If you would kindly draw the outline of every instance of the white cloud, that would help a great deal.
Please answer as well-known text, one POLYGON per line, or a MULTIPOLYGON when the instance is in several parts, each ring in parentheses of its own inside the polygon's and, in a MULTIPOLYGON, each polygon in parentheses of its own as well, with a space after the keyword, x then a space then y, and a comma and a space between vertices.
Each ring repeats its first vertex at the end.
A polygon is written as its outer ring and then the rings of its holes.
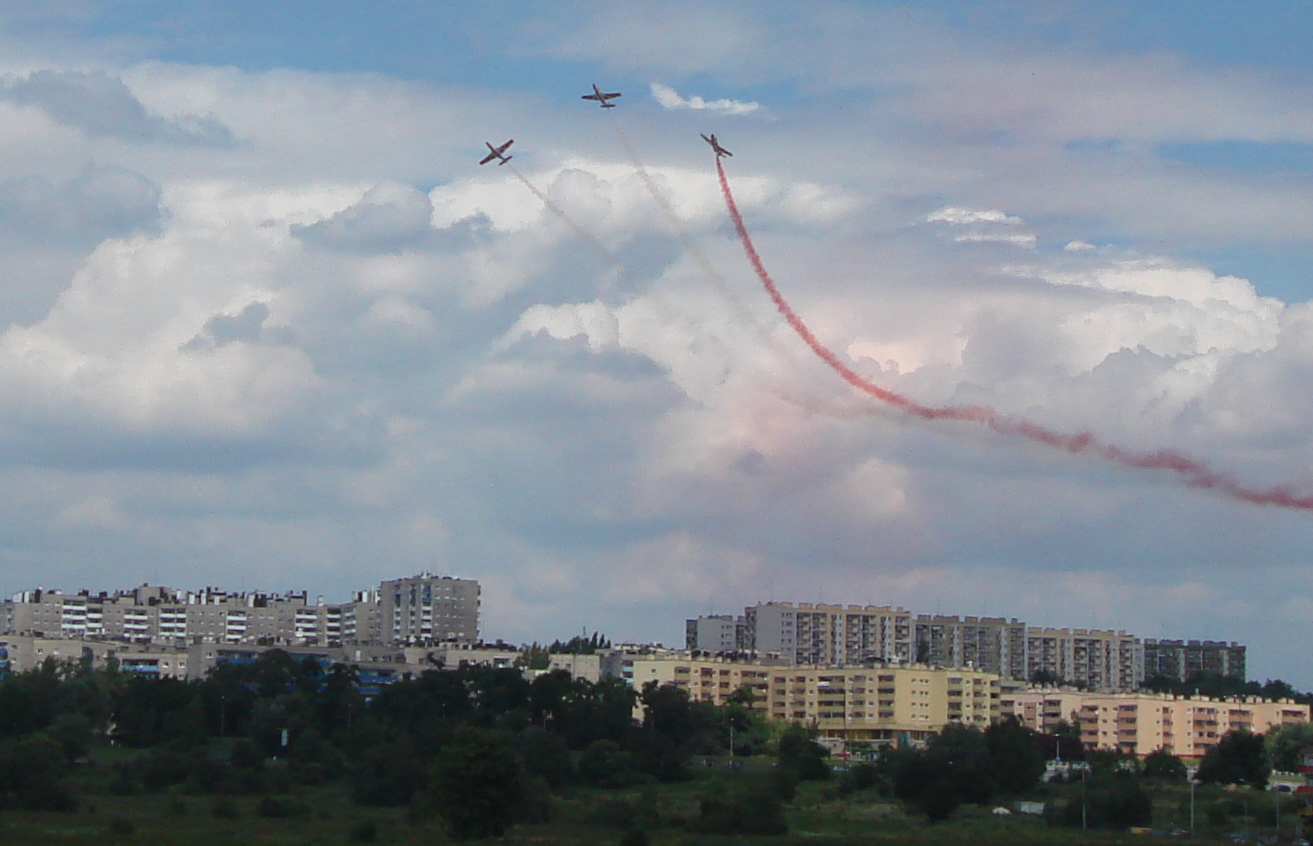
POLYGON ((655 82, 650 85, 653 98, 666 110, 682 110, 703 111, 731 115, 746 115, 757 111, 760 107, 759 103, 752 101, 741 101, 723 98, 709 101, 696 95, 684 99, 671 87, 655 82))
POLYGON ((925 220, 930 223, 941 222, 956 225, 964 225, 984 223, 990 223, 1006 225, 1018 225, 1024 222, 1021 218, 1011 215, 999 210, 981 210, 950 206, 946 206, 930 213, 925 220))
POLYGON ((1035 249, 1037 245, 1037 238, 1034 234, 1024 233, 981 233, 968 233, 955 236, 954 241, 962 243, 1003 243, 1027 249, 1035 249))

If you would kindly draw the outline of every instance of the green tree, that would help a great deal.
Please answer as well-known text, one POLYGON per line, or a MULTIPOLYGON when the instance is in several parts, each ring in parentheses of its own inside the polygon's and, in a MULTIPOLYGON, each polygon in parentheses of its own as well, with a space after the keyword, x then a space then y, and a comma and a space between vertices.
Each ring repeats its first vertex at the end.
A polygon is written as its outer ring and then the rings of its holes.
POLYGON ((440 751, 430 771, 430 792, 436 808, 444 820, 453 839, 464 840, 501 836, 517 818, 518 810, 527 793, 525 775, 520 762, 502 733, 463 726, 456 730, 453 740, 440 751))
POLYGON ((1292 772, 1302 765, 1304 756, 1313 752, 1313 723, 1291 723, 1273 729, 1265 735, 1264 743, 1272 768, 1279 771, 1292 772))
POLYGON ((1143 761, 1141 774, 1146 779, 1167 782, 1184 782, 1188 774, 1185 764, 1178 758, 1163 748, 1150 753, 1143 761))
POLYGON ((1008 717, 989 726, 984 732, 984 738, 989 770, 1000 789, 1007 793, 1017 794, 1033 789, 1045 772, 1044 754, 1036 734, 1013 717, 1008 717))
POLYGON ((827 762, 828 752, 825 748, 815 741, 816 731, 795 723, 784 729, 778 742, 777 753, 780 768, 794 774, 800 781, 829 779, 830 769, 827 762))
POLYGON ((1200 783, 1241 784, 1261 789, 1266 787, 1271 768, 1264 746, 1263 737, 1244 730, 1232 730, 1223 735, 1217 745, 1207 750, 1199 766, 1196 777, 1200 783))

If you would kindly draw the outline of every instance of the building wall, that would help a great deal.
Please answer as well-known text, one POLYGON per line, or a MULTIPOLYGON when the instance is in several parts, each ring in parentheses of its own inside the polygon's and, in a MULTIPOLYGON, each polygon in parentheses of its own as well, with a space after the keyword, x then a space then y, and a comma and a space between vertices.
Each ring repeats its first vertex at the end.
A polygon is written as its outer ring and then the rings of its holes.
POLYGON ((348 643, 473 643, 478 641, 479 587, 477 581, 422 575, 380 583, 380 590, 358 592, 352 601, 339 604, 309 603, 305 591, 277 595, 260 592, 226 593, 213 588, 191 593, 150 585, 110 594, 85 591, 69 594, 54 590, 25 591, 0 604, 0 633, 50 638, 83 638, 183 646, 192 643, 258 644, 272 646, 333 646, 348 643))
POLYGON ((691 699, 721 705, 737 690, 747 685, 755 694, 754 708, 762 709, 771 719, 816 725, 823 737, 891 743, 903 736, 915 740, 929 737, 951 722, 985 726, 998 714, 999 678, 991 673, 923 667, 883 666, 812 667, 668 656, 657 658, 635 658, 632 663, 632 684, 639 689, 649 682, 671 684, 687 691, 691 699))
POLYGON ((1182 682, 1197 674, 1213 674, 1246 679, 1246 647, 1234 642, 1169 640, 1147 639, 1144 641, 1146 678, 1159 675, 1182 682))
POLYGON ((1244 729, 1261 734, 1287 723, 1309 722, 1311 708, 1288 700, 1272 701, 1251 697, 1228 699, 1185 697, 1147 693, 1119 694, 1056 690, 1030 689, 1002 694, 1000 713, 1011 714, 1037 731, 1052 732, 1060 719, 1079 727, 1082 741, 1087 748, 1117 749, 1143 756, 1162 748, 1179 757, 1194 758, 1201 756, 1231 729, 1244 729))
POLYGON ((412 577, 381 582, 379 589, 381 637, 392 642, 423 643, 474 643, 478 641, 478 625, 480 588, 477 581, 423 573, 412 577))
POLYGON ((1144 647, 1139 638, 1121 631, 1027 627, 1027 670, 1023 678, 1030 679, 1042 672, 1063 682, 1080 684, 1097 691, 1134 691, 1144 679, 1144 647))

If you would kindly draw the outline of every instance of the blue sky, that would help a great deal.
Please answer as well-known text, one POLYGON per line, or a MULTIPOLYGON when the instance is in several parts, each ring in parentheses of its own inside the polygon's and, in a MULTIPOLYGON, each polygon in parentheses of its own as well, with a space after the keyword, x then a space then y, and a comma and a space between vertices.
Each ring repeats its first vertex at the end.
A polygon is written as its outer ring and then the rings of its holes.
POLYGON ((1299 637, 1313 619, 1312 517, 1187 488, 1171 477, 1056 453, 961 423, 920 424, 854 393, 799 344, 769 305, 733 237, 699 132, 714 132, 736 155, 726 163, 750 230, 781 289, 821 339, 867 379, 928 405, 988 404, 1004 414, 1141 450, 1178 449, 1248 485, 1313 493, 1313 323, 1312 58, 1307 4, 979 3, 554 3, 550 4, 66 2, 45 9, 0 8, 0 243, 9 273, 0 283, 0 491, 10 508, 0 532, 0 587, 118 587, 158 579, 179 587, 303 588, 337 598, 384 578, 431 568, 482 580, 487 635, 544 641, 589 626, 617 639, 680 640, 683 617, 775 599, 861 602, 1250 643, 1253 673, 1313 686, 1299 637), (477 167, 483 142, 515 137, 513 168, 477 167), (578 99, 594 81, 625 94, 608 114, 578 99))

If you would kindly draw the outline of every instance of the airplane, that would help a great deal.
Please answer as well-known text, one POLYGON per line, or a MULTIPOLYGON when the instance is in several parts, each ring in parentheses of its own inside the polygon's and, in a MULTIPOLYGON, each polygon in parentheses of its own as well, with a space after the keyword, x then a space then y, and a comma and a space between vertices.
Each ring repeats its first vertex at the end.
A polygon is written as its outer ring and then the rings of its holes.
POLYGON ((611 99, 621 96, 620 92, 612 93, 603 93, 596 84, 592 84, 593 94, 582 95, 581 99, 598 101, 602 108, 615 108, 615 104, 607 102, 611 99))
POLYGON ((714 133, 708 136, 704 134, 700 136, 710 144, 718 157, 729 156, 733 155, 731 152, 723 148, 718 142, 714 133))
POLYGON ((512 156, 503 155, 506 150, 513 144, 514 139, 510 139, 502 145, 495 147, 489 142, 484 141, 490 152, 478 163, 481 165, 487 164, 494 159, 499 159, 499 166, 503 165, 512 159, 512 156))

